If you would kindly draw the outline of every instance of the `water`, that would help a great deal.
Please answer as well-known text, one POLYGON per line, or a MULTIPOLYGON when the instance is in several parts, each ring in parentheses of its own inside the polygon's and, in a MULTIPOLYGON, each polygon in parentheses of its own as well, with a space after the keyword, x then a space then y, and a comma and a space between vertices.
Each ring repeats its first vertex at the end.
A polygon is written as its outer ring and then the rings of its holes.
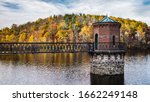
MULTIPOLYGON (((47 53, 43 53, 41 54, 16 54, 4 55, 0 55, 0 84, 11 85, 16 85, 14 84, 21 85, 28 85, 32 84, 40 85, 44 84, 45 85, 72 85, 81 84, 85 85, 94 84, 100 84, 99 80, 97 80, 99 76, 91 75, 90 70, 90 62, 91 56, 87 53, 73 53, 75 54, 69 53, 61 53, 57 54, 47 53)), ((135 84, 133 85, 139 84, 143 84, 145 85, 150 84, 150 53, 144 52, 134 53, 136 52, 131 52, 126 54, 125 58, 124 75, 124 79, 122 76, 116 79, 118 80, 119 79, 121 83, 123 80, 123 84, 135 84)), ((106 81, 105 79, 113 79, 109 77, 106 78, 104 77, 99 79, 106 81)))
POLYGON ((125 59, 125 65, 124 69, 125 67, 124 72, 125 72, 124 74, 125 76, 124 75, 125 80, 125 84, 143 85, 150 85, 150 54, 149 52, 145 52, 141 53, 141 52, 136 53, 134 52, 129 52, 131 53, 127 53, 125 59))

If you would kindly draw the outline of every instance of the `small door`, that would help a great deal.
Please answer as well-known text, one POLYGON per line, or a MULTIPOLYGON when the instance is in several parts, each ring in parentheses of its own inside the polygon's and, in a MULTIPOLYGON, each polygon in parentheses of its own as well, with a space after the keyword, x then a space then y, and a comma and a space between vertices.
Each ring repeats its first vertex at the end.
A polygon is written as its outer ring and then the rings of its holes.
POLYGON ((98 34, 95 34, 95 50, 99 49, 98 48, 98 34))
POLYGON ((113 34, 113 45, 115 45, 115 36, 113 34))

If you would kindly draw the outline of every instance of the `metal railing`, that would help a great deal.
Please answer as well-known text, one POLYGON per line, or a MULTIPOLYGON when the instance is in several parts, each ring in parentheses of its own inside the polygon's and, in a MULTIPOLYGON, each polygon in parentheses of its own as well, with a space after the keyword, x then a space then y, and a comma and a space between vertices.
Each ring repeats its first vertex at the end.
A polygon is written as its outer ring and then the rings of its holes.
MULTIPOLYGON (((97 46, 98 46, 97 49, 94 50, 125 50, 126 48, 126 47, 125 43, 118 42, 114 43, 108 42, 99 42, 97 46)), ((96 48, 96 47, 95 46, 95 48, 96 48)))
POLYGON ((115 43, 105 42, 99 42, 97 45, 97 50, 96 48, 96 44, 91 42, 85 42, 79 43, 81 42, 75 43, 63 43, 59 42, 55 43, 47 42, 39 42, 35 43, 37 42, 32 43, 20 42, 16 42, 8 43, 10 42, 6 42, 4 43, 0 43, 0 53, 4 54, 7 53, 61 53, 63 52, 68 53, 73 52, 71 53, 76 52, 88 52, 101 51, 99 50, 103 51, 118 50, 118 51, 125 50, 126 48, 126 47, 125 43, 121 43, 119 42, 115 43))
POLYGON ((73 52, 88 52, 92 50, 93 50, 93 43, 86 42, 82 43, 67 43, 59 42, 55 43, 49 42, 35 42, 31 43, 21 42, 16 42, 8 43, 10 42, 6 42, 4 43, 0 43, 0 53, 4 54, 7 53, 60 53, 64 52, 68 53, 73 52))

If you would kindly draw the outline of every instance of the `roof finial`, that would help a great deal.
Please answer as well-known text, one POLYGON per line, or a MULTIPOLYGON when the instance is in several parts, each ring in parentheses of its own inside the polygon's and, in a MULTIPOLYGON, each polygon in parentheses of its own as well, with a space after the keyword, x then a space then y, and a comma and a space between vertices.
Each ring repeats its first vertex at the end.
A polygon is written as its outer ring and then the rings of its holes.
POLYGON ((115 21, 107 16, 109 15, 107 13, 106 16, 99 22, 104 22, 102 23, 107 22, 117 22, 115 21))
POLYGON ((108 17, 108 14, 106 12, 106 17, 108 17))

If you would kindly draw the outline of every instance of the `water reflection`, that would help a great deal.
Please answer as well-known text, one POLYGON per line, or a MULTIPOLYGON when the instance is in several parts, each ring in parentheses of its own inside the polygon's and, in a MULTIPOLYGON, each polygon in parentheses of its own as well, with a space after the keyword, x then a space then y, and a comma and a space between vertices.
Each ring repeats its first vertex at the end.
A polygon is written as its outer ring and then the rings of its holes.
POLYGON ((37 65, 43 64, 41 65, 60 66, 71 66, 77 64, 75 63, 79 63, 82 64, 82 60, 86 61, 84 62, 88 61, 89 58, 87 57, 89 56, 85 57, 85 53, 73 53, 75 54, 69 53, 64 53, 50 54, 44 53, 42 54, 16 54, 4 55, 0 55, 0 61, 4 63, 7 63, 11 61, 13 65, 14 63, 14 65, 17 64, 22 64, 35 65, 39 64, 37 65), (86 59, 83 59, 83 55, 84 57, 86 59))
POLYGON ((35 84, 54 85, 58 85, 56 84, 63 85, 61 84, 70 85, 83 84, 85 85, 90 84, 94 85, 101 84, 132 84, 143 84, 145 85, 150 84, 150 53, 146 52, 142 53, 141 52, 135 53, 135 51, 133 52, 126 53, 125 60, 124 71, 124 75, 112 76, 104 76, 102 77, 98 75, 94 75, 90 73, 90 64, 91 56, 87 53, 60 53, 54 54, 50 53, 34 54, 16 54, 4 55, 0 55, 0 84, 12 84, 10 85, 17 84, 35 84))
POLYGON ((87 53, 73 53, 75 54, 69 53, 60 53, 56 54, 48 53, 47 54, 43 53, 44 54, 28 54, 18 55, 14 54, 8 55, 0 55, 0 84, 86 84, 90 83, 89 80, 89 64, 90 58, 87 53))
POLYGON ((91 81, 91 85, 124 85, 124 74, 116 75, 104 75, 102 76, 97 74, 93 74, 91 73, 90 75, 91 79, 90 77, 91 81))

